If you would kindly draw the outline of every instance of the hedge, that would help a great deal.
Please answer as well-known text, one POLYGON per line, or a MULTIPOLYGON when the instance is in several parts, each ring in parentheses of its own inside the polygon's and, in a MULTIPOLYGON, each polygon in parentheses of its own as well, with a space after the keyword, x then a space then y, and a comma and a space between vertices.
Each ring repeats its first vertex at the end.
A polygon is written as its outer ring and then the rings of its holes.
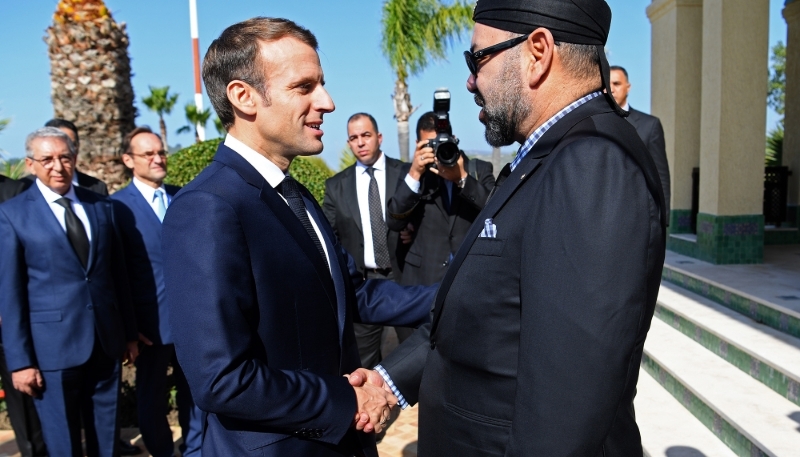
MULTIPOLYGON (((204 168, 210 164, 222 139, 216 138, 180 150, 169 157, 168 175, 165 180, 166 183, 178 186, 184 186, 197 176, 204 168)), ((334 174, 321 157, 297 157, 292 163, 289 171, 291 176, 308 188, 311 193, 321 205, 324 195, 325 181, 334 174)))

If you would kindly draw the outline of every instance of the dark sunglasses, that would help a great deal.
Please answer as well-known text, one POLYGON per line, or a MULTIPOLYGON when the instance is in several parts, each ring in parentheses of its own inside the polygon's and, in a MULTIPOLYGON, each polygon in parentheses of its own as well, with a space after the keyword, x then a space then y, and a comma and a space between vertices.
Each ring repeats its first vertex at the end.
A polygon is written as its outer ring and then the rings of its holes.
POLYGON ((464 54, 467 65, 472 75, 477 76, 478 70, 478 61, 488 56, 513 47, 525 41, 528 37, 528 35, 523 35, 479 50, 474 52, 464 51, 464 54))

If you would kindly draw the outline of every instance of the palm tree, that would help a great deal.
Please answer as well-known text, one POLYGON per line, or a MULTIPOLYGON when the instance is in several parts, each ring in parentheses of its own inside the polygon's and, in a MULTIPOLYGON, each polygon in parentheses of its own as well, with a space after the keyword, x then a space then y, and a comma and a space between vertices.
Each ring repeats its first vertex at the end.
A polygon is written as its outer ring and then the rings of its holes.
POLYGON ((134 105, 134 93, 131 82, 131 70, 128 49, 129 41, 124 23, 116 23, 102 0, 60 0, 53 17, 53 24, 47 29, 45 38, 51 63, 51 95, 55 117, 72 121, 78 128, 81 141, 81 155, 88 159, 105 156, 114 156, 118 154, 123 137, 135 127, 136 109, 134 105))
POLYGON ((340 153, 338 167, 339 165, 339 172, 350 166, 356 163, 356 159, 352 152, 351 148, 346 145, 340 153))
POLYGON ((219 136, 223 138, 226 136, 227 132, 221 120, 217 117, 216 116, 213 120, 214 125, 217 132, 219 136))
POLYGON ((169 86, 159 87, 155 87, 149 86, 150 95, 142 98, 142 102, 146 105, 149 110, 157 113, 159 120, 159 124, 163 145, 165 151, 169 150, 166 125, 164 119, 164 114, 169 115, 177 101, 179 94, 169 94, 169 86))
POLYGON ((446 48, 452 43, 452 39, 459 36, 470 28, 473 9, 472 4, 464 0, 457 0, 449 5, 443 4, 441 0, 386 0, 383 6, 383 19, 382 49, 396 75, 395 90, 393 96, 401 160, 409 161, 409 129, 408 120, 415 110, 410 101, 407 82, 408 77, 416 75, 425 69, 430 62, 444 59, 446 48))
POLYGON ((211 116, 211 111, 209 108, 199 111, 194 103, 190 102, 185 107, 185 113, 188 125, 184 126, 177 130, 178 134, 192 131, 194 129, 196 143, 201 143, 200 138, 198 133, 197 126, 200 125, 204 128, 211 116))

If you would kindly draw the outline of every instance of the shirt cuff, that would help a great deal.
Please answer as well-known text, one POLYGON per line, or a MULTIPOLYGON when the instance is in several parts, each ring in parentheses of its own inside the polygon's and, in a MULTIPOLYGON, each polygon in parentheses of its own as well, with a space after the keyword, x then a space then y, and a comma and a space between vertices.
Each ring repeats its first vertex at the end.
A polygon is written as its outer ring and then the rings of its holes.
POLYGON ((400 405, 401 409, 406 409, 409 405, 397 387, 396 387, 388 373, 381 365, 378 365, 373 368, 382 376, 384 380, 398 400, 398 404, 400 405))
POLYGON ((408 174, 407 174, 404 180, 407 185, 414 193, 419 194, 420 192, 420 181, 416 180, 408 174))

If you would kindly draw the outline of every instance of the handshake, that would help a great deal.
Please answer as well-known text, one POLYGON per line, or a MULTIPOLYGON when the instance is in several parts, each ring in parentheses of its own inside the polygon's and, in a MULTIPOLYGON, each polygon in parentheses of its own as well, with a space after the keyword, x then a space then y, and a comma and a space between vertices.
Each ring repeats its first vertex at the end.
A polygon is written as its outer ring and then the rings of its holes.
POLYGON ((390 416, 391 409, 398 404, 398 400, 380 374, 375 371, 361 368, 346 376, 355 390, 357 398, 358 410, 355 415, 354 424, 356 430, 363 431, 367 433, 379 433, 383 431, 390 416))

